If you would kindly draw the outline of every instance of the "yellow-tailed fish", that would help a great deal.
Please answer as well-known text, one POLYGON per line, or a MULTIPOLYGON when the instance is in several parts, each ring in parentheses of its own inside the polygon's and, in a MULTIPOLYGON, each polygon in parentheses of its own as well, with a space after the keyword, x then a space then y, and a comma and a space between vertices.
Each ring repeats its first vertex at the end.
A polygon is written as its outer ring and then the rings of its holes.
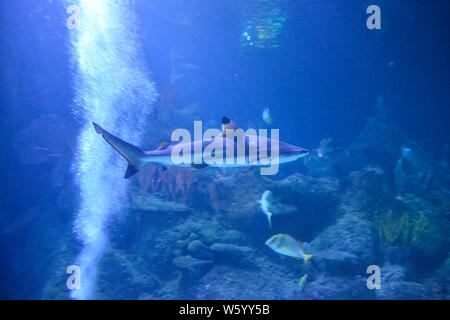
POLYGON ((303 290, 307 280, 307 276, 308 277, 306 273, 304 276, 299 279, 299 284, 301 292, 303 290))
POLYGON ((266 241, 265 244, 271 248, 271 249, 280 254, 296 258, 300 258, 306 262, 313 256, 309 254, 306 254, 300 244, 291 236, 287 234, 276 234, 266 241))

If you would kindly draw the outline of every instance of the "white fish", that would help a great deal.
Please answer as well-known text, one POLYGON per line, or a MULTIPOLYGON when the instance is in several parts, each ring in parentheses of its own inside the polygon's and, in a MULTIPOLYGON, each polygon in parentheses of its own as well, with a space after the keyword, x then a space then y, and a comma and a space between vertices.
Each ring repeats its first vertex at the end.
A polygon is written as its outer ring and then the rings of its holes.
POLYGON ((401 152, 402 158, 410 162, 413 160, 413 152, 410 148, 406 147, 402 147, 401 150, 401 152))
POLYGON ((272 119, 270 113, 269 108, 265 108, 263 111, 262 117, 264 122, 268 125, 270 125, 272 123, 272 119))
POLYGON ((330 144, 332 140, 331 138, 325 138, 321 140, 318 148, 314 150, 317 152, 319 158, 321 158, 325 156, 328 153, 332 151, 332 149, 330 146, 330 144))
POLYGON ((271 204, 270 202, 272 198, 272 192, 268 190, 266 190, 262 195, 261 199, 258 202, 264 214, 267 216, 270 229, 272 227, 271 220, 272 213, 268 210, 270 210, 271 204))

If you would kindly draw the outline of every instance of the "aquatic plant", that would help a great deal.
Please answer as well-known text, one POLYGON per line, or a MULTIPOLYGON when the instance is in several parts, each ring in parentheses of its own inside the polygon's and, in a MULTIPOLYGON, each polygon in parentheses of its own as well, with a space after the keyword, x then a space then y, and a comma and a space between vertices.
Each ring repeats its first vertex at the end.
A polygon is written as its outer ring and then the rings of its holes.
POLYGON ((429 224, 423 213, 410 213, 408 212, 396 213, 389 209, 388 211, 375 217, 375 227, 379 237, 382 247, 388 247, 397 244, 401 244, 407 246, 413 246, 428 233, 429 228, 429 224))
POLYGON ((193 182, 194 176, 190 168, 176 167, 165 169, 160 165, 156 164, 147 164, 137 175, 138 179, 139 189, 142 196, 145 196, 147 192, 154 193, 159 192, 163 194, 165 198, 174 201, 181 201, 186 204, 193 182))
POLYGON ((167 198, 169 198, 173 201, 182 200, 185 204, 187 201, 189 192, 190 192, 194 176, 193 175, 191 168, 175 167, 166 170, 161 176, 163 185, 162 188, 167 198))
POLYGON ((161 188, 162 182, 162 178, 161 180, 160 174, 162 170, 161 166, 155 164, 149 163, 140 170, 137 175, 137 178, 141 195, 144 197, 148 190, 152 193, 156 192, 161 188))
POLYGON ((425 235, 428 230, 429 224, 428 226, 428 222, 423 214, 420 214, 414 219, 412 227, 411 243, 414 244, 418 241, 425 235))

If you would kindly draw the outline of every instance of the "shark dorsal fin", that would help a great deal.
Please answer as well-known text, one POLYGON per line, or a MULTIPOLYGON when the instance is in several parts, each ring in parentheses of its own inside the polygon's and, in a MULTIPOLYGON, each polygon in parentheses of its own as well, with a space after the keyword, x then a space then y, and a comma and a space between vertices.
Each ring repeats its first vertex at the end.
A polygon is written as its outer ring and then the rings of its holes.
POLYGON ((157 149, 158 150, 162 150, 166 149, 169 145, 169 143, 165 141, 163 141, 157 149))
POLYGON ((222 116, 222 136, 226 136, 226 130, 229 129, 234 130, 238 129, 238 128, 233 121, 228 118, 224 116, 223 118, 222 116))

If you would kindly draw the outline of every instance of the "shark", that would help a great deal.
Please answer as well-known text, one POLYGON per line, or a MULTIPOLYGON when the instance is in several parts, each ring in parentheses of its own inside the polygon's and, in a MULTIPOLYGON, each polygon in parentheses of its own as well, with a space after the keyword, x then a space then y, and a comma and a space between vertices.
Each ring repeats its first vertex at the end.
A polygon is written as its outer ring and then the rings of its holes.
POLYGON ((92 123, 97 134, 101 135, 115 150, 127 160, 128 166, 125 173, 124 178, 129 178, 134 175, 148 163, 159 163, 165 168, 175 165, 178 166, 190 166, 197 169, 209 167, 228 167, 267 166, 269 162, 274 160, 267 156, 262 156, 259 152, 264 142, 268 154, 272 153, 272 147, 275 141, 278 148, 277 163, 285 163, 294 161, 307 155, 310 151, 307 149, 269 138, 258 136, 252 136, 244 135, 243 141, 245 148, 245 153, 238 154, 238 142, 236 138, 230 139, 225 132, 238 129, 234 123, 228 117, 222 117, 222 133, 210 139, 205 139, 185 142, 184 140, 176 144, 163 143, 156 150, 146 151, 119 138, 110 133, 94 122, 92 123), (218 142, 222 142, 223 150, 219 151, 213 149, 213 156, 224 161, 217 161, 212 163, 205 160, 204 153, 208 148, 211 150, 211 145, 218 142), (180 163, 174 161, 173 155, 179 153, 179 150, 186 150, 191 153, 187 161, 180 163), (225 159, 228 155, 227 151, 232 151, 233 159, 225 159), (256 156, 252 157, 252 150, 257 150, 256 156), (255 149, 250 148, 254 145, 255 149), (195 159, 201 159, 200 162, 195 159))

